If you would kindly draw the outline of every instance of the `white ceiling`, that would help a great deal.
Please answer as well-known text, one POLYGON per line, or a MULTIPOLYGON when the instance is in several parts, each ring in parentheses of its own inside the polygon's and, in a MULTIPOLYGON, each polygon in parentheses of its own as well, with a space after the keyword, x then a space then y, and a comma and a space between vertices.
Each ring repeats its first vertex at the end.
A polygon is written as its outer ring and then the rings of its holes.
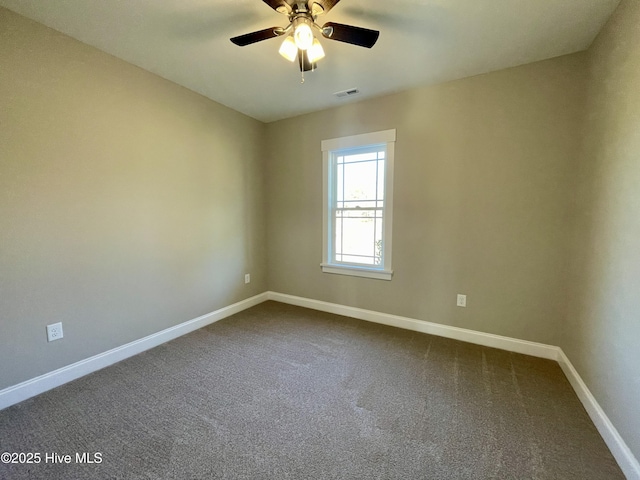
POLYGON ((328 13, 318 18, 319 25, 331 21, 380 30, 380 38, 372 50, 321 38, 327 57, 318 63, 318 71, 305 73, 305 83, 301 85, 299 68, 277 55, 281 40, 277 38, 240 48, 229 42, 230 37, 274 26, 285 26, 289 21, 259 0, 0 0, 1 5, 262 121, 268 122, 357 100, 427 84, 438 83, 587 49, 620 0, 343 0, 328 13), (332 93, 357 87, 361 93, 347 99, 337 99, 332 93))

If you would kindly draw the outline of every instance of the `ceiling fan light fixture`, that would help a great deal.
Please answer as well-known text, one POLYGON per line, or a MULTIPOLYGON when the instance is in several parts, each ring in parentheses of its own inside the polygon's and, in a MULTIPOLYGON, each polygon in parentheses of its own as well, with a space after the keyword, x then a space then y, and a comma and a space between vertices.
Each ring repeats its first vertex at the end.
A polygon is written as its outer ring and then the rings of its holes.
POLYGON ((293 36, 290 35, 285 38, 279 50, 280 55, 292 63, 295 60, 298 52, 298 48, 294 40, 293 36))
POLYGON ((314 38, 312 45, 307 51, 307 53, 310 63, 314 63, 325 57, 325 53, 323 48, 317 38, 314 38))
POLYGON ((294 30, 294 37, 295 43, 298 49, 302 50, 306 50, 312 46, 314 38, 312 30, 306 18, 302 18, 296 23, 294 30))
POLYGON ((272 27, 231 38, 230 42, 242 47, 273 38, 282 36, 284 40, 279 49, 279 54, 289 61, 298 63, 302 74, 302 82, 304 82, 304 72, 316 70, 317 62, 325 57, 325 52, 318 38, 322 38, 363 47, 370 48, 377 42, 380 32, 376 30, 332 22, 328 22, 321 26, 316 22, 318 16, 326 13, 334 7, 340 0, 261 0, 277 12, 286 15, 289 22, 286 27, 272 27))

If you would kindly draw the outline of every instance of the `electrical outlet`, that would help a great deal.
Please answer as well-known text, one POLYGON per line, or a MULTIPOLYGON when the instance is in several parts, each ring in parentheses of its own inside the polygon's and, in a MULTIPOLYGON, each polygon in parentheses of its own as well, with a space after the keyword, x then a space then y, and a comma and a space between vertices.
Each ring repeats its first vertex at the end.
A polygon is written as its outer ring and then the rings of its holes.
POLYGON ((245 274, 245 284, 249 284, 251 280, 250 278, 250 274, 245 274))
POLYGON ((460 307, 466 307, 466 295, 460 294, 458 294, 457 297, 457 306, 460 307))
POLYGON ((47 333, 48 343, 63 338, 63 330, 62 323, 58 321, 58 323, 47 325, 47 333))

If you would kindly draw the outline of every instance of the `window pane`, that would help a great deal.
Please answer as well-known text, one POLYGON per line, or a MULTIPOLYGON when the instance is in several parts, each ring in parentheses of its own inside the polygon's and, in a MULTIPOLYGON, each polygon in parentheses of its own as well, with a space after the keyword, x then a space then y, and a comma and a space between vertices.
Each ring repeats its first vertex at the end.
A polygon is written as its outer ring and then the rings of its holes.
POLYGON ((375 205, 382 202, 359 200, 351 200, 349 201, 341 202, 338 204, 338 208, 344 208, 348 209, 355 208, 370 209, 374 209, 379 206, 380 207, 383 205, 375 205))
POLYGON ((341 260, 342 262, 369 265, 375 265, 374 258, 365 256, 346 255, 342 255, 341 260))
POLYGON ((382 236, 382 229, 383 223, 380 218, 377 218, 375 228, 375 238, 374 242, 375 250, 375 262, 378 266, 382 264, 383 243, 382 236))
POLYGON ((384 160, 379 160, 377 163, 378 172, 377 179, 377 198, 380 200, 384 199, 385 174, 385 164, 384 160))
POLYGON ((334 228, 335 236, 335 251, 336 255, 341 254, 343 249, 342 234, 342 217, 337 217, 335 221, 335 230, 334 228))
POLYGON ((336 179, 337 177, 336 186, 336 198, 339 203, 344 200, 343 190, 344 188, 343 178, 344 174, 344 168, 342 164, 336 166, 336 179))
POLYGON ((342 217, 348 218, 369 220, 375 217, 381 218, 382 214, 382 210, 366 209, 358 209, 356 210, 345 210, 339 211, 342 217))
POLYGON ((345 254, 366 256, 371 257, 375 257, 375 251, 374 238, 375 234, 374 215, 374 211, 355 212, 351 211, 348 216, 342 218, 342 226, 341 230, 342 240, 342 248, 341 253, 345 254))
POLYGON ((347 156, 345 156, 345 163, 352 162, 368 161, 372 160, 376 160, 377 156, 377 152, 372 152, 352 154, 347 156))
POLYGON ((344 165, 344 200, 376 200, 376 170, 377 162, 372 161, 366 162, 347 164, 344 165))

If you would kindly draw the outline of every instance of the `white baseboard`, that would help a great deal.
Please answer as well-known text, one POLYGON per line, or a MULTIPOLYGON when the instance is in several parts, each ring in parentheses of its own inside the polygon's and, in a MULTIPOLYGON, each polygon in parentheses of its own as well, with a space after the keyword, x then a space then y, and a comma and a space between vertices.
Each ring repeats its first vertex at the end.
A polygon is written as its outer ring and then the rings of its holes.
POLYGON ((267 299, 281 302, 368 321, 453 339, 484 346, 491 347, 548 359, 557 360, 559 347, 491 334, 404 317, 368 310, 300 297, 269 291, 267 299))
POLYGON ((623 472, 629 480, 640 480, 640 464, 596 400, 564 352, 559 348, 559 353, 558 362, 566 376, 596 427, 618 463, 623 472))
POLYGON ((267 292, 252 297, 148 336, 45 374, 4 389, 0 391, 0 410, 86 375, 174 339, 268 300, 267 292))

